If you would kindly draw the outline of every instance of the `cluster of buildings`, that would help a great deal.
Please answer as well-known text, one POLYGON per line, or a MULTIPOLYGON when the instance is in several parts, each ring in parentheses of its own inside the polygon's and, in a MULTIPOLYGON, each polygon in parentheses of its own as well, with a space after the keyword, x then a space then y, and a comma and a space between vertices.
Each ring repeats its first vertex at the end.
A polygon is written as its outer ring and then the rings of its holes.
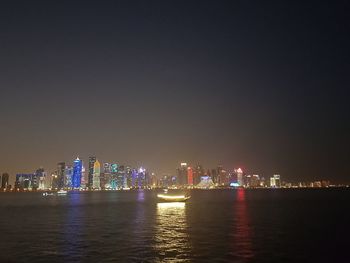
POLYGON ((78 158, 74 160, 72 165, 61 162, 57 164, 57 169, 51 174, 47 174, 43 168, 39 168, 33 174, 17 174, 16 176, 14 189, 19 190, 28 189, 37 190, 55 189, 78 190, 84 189, 97 190, 105 189, 108 190, 114 190, 130 188, 145 188, 152 184, 152 179, 155 174, 149 174, 147 170, 141 167, 137 169, 115 163, 100 163, 96 157, 93 156, 89 158, 87 170, 85 167, 82 160, 78 158))
MULTIPOLYGON (((213 169, 204 169, 202 165, 191 166, 186 163, 181 163, 177 169, 175 175, 169 175, 157 176, 143 168, 133 168, 130 166, 107 162, 101 163, 95 156, 91 156, 88 161, 86 170, 81 159, 76 158, 71 165, 64 162, 59 162, 55 171, 49 174, 42 168, 37 169, 34 173, 16 175, 14 189, 18 191, 25 190, 55 190, 59 189, 72 190, 108 190, 158 188, 197 188, 204 189, 233 187, 256 188, 264 188, 268 187, 272 188, 329 187, 331 182, 325 180, 308 183, 301 183, 295 184, 282 182, 280 175, 276 174, 266 179, 256 174, 247 174, 240 168, 227 171, 220 165, 213 169)), ((2 190, 11 190, 12 188, 9 182, 9 174, 3 173, 0 179, 2 190)))
POLYGON ((164 187, 167 186, 174 186, 174 185, 191 187, 200 188, 209 188, 232 187, 244 187, 248 188, 267 187, 281 187, 280 175, 275 175, 270 178, 270 184, 266 182, 265 178, 255 174, 251 175, 244 173, 242 169, 238 168, 231 171, 227 171, 220 165, 213 169, 209 169, 205 170, 201 165, 197 165, 193 167, 185 163, 181 163, 179 168, 177 170, 177 175, 170 179, 167 177, 162 178, 160 185, 164 187))
POLYGON ((234 169, 230 171, 226 170, 220 165, 213 169, 204 169, 202 165, 191 166, 186 163, 181 163, 179 168, 177 168, 176 176, 165 175, 158 179, 158 186, 163 187, 176 187, 199 188, 222 188, 233 187, 256 188, 300 188, 305 187, 309 188, 320 187, 327 187, 331 186, 329 181, 325 180, 305 183, 304 181, 296 184, 281 181, 281 177, 279 174, 275 174, 266 179, 262 176, 255 174, 247 174, 240 168, 234 169))

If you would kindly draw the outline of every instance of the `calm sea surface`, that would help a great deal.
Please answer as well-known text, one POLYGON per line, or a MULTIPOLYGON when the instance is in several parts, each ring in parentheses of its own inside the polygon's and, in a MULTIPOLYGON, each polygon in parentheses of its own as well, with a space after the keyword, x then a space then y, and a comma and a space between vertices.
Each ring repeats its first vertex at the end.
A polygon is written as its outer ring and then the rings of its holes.
POLYGON ((44 197, 39 193, 0 193, 0 262, 7 262, 237 262, 350 262, 350 218, 349 213, 350 189, 285 189, 263 190, 197 190, 191 191, 192 198, 186 203, 157 203, 156 191, 94 192, 70 193, 66 196, 54 196, 44 197))

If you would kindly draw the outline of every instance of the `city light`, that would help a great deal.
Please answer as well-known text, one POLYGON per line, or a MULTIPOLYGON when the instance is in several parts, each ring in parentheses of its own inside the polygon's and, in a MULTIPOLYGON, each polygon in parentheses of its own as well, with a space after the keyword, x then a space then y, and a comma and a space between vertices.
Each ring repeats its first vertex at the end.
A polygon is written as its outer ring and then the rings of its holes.
MULTIPOLYGON (((191 165, 184 162, 175 170, 175 174, 160 175, 152 171, 150 172, 142 167, 136 168, 132 168, 132 166, 107 162, 102 163, 94 156, 89 158, 89 169, 87 174, 84 173, 83 159, 77 158, 72 163, 58 162, 56 170, 48 174, 42 167, 30 174, 16 174, 14 189, 9 183, 9 175, 4 173, 2 177, 1 187, 1 192, 14 191, 42 191, 53 190, 58 191, 62 189, 69 191, 108 191, 167 188, 172 189, 210 189, 249 188, 253 189, 272 188, 318 188, 341 187, 343 185, 332 185, 329 180, 318 180, 310 182, 304 182, 292 183, 283 181, 280 173, 265 177, 260 174, 242 172, 244 171, 240 168, 229 170, 224 169, 222 165, 218 165, 216 169, 204 169, 202 165, 191 165)), ((171 200, 178 198, 185 198, 181 195, 172 197, 159 195, 159 198, 167 198, 171 200)))

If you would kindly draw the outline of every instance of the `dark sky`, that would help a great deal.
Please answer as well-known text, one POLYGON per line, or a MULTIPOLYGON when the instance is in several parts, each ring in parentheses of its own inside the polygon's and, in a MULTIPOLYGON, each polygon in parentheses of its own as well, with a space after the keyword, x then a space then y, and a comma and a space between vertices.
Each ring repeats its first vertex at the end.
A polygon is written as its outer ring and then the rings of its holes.
POLYGON ((257 173, 267 177, 278 172, 284 180, 296 181, 328 178, 335 182, 349 182, 350 144, 349 105, 350 63, 349 49, 350 45, 350 1, 274 1, 148 1, 16 1, 2 1, 0 8, 0 139, 0 172, 31 172, 41 165, 51 172, 59 161, 71 162, 77 155, 85 159, 93 153, 101 160, 135 165, 143 165, 158 173, 174 173, 179 162, 200 163, 209 169, 221 163, 228 169, 241 166, 249 173, 257 173))

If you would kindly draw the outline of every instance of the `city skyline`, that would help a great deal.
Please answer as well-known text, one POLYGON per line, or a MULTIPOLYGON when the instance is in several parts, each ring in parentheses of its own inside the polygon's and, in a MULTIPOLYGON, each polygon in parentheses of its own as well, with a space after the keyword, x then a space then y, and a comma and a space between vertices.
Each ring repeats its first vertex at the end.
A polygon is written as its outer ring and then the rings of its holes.
POLYGON ((309 181, 290 181, 284 177, 282 181, 279 173, 269 174, 261 174, 260 172, 229 167, 225 167, 220 164, 214 167, 206 167, 199 163, 195 164, 193 163, 181 162, 177 168, 171 173, 156 174, 152 168, 147 168, 144 166, 133 166, 129 164, 124 164, 116 161, 102 162, 95 156, 90 156, 86 165, 82 159, 78 157, 71 162, 58 162, 56 168, 52 170, 46 170, 41 165, 35 172, 19 173, 14 174, 12 177, 7 173, 0 174, 0 183, 3 190, 9 189, 16 190, 26 188, 44 190, 49 188, 56 189, 97 189, 101 190, 110 189, 135 188, 135 182, 140 187, 164 187, 173 186, 203 188, 207 189, 221 187, 245 187, 252 188, 269 186, 273 188, 278 184, 278 188, 283 187, 289 188, 294 187, 312 187, 345 186, 349 184, 330 181, 328 177, 316 177, 309 181), (27 178, 27 187, 23 186, 23 178, 27 178), (143 173, 143 179, 139 179, 135 179, 134 171, 137 178, 143 173), (22 187, 19 187, 19 177, 21 182, 22 187), (137 180, 145 180, 140 184, 137 180), (2 177, 7 178, 2 181, 2 177))
POLYGON ((166 3, 162 1, 147 3, 140 1, 96 4, 84 1, 58 3, 5 3, 0 10, 2 40, 0 44, 1 93, 0 102, 0 172, 7 172, 12 176, 18 172, 34 171, 40 165, 49 170, 54 168, 57 160, 70 160, 79 154, 85 161, 92 153, 104 160, 113 160, 151 167, 159 174, 173 172, 174 165, 183 161, 198 163, 211 167, 221 164, 226 167, 241 167, 265 174, 272 174, 277 171, 290 181, 307 181, 316 178, 330 178, 333 182, 346 183, 349 177, 348 161, 349 151, 348 90, 348 68, 350 39, 348 34, 346 4, 313 2, 303 3, 259 3, 223 1, 217 4, 211 1, 166 3))

